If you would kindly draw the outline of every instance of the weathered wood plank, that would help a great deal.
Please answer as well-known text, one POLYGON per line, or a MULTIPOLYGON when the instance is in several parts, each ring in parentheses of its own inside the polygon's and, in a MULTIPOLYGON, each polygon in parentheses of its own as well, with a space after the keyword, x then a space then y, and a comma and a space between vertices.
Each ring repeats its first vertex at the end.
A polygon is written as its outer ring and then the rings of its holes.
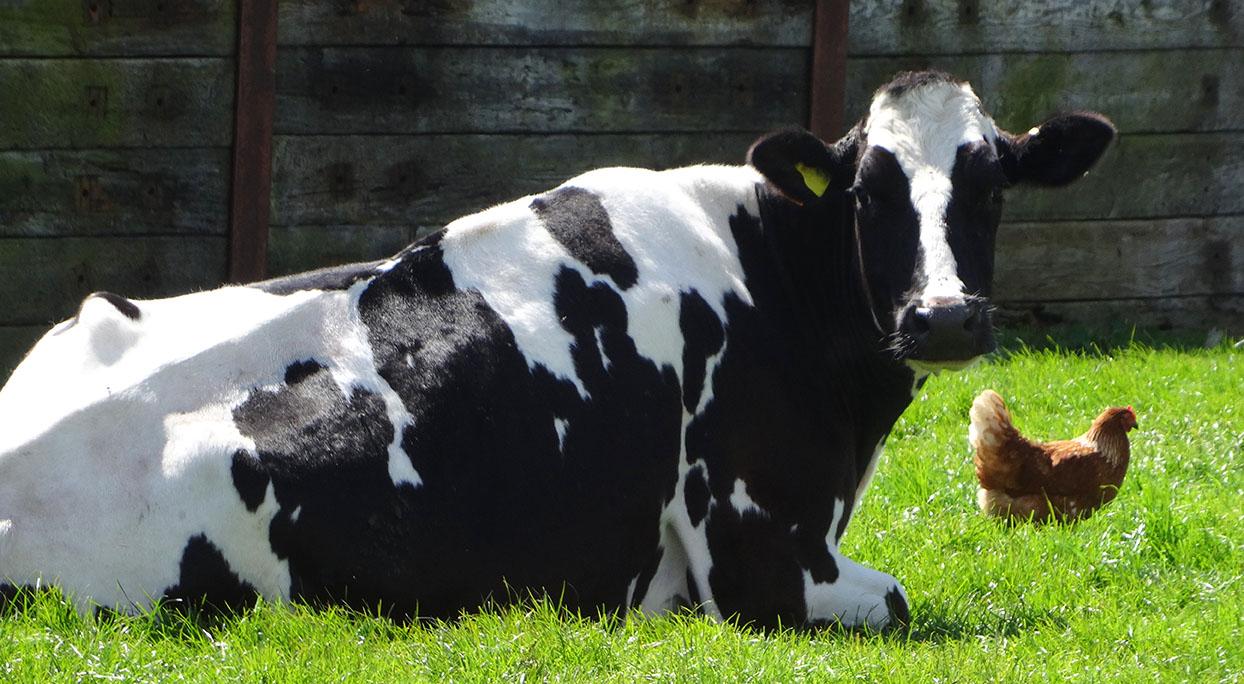
POLYGON ((977 0, 877 0, 851 3, 849 50, 855 55, 952 54, 1033 51, 1048 52, 1094 50, 1119 50, 1198 47, 1239 47, 1244 36, 1244 5, 1237 0, 1154 0, 1121 2, 1114 0, 1000 0, 984 2, 977 0))
POLYGON ((1175 329, 1201 329, 1217 328, 1232 336, 1244 336, 1244 294, 1174 298, 1078 301, 1070 302, 1011 302, 1001 305, 995 315, 995 323, 1004 326, 1051 326, 1074 324, 1094 326, 1133 325, 1142 328, 1175 329))
POLYGON ((806 122, 808 93, 808 61, 806 50, 711 48, 697 49, 543 48, 299 48, 283 49, 278 56, 276 131, 281 134, 540 132, 592 132, 714 130, 751 130, 806 122))
POLYGON ((7 381, 13 370, 38 339, 47 332, 50 326, 0 326, 0 388, 7 381))
POLYGON ((847 114, 856 119, 866 111, 873 91, 899 70, 938 68, 970 81, 999 125, 1011 131, 1024 131, 1056 111, 1095 110, 1108 114, 1123 133, 1244 130, 1244 49, 1070 54, 1013 54, 850 58, 847 73, 847 114))
POLYGON ((1184 219, 1003 224, 998 233, 994 297, 1000 302, 1017 301, 1125 299, 1221 294, 1244 294, 1244 215, 1195 219, 1184 219))
MULTIPOLYGON (((434 225, 495 203, 551 188, 577 173, 602 166, 624 165, 662 168, 700 162, 739 163, 759 132, 722 134, 562 135, 277 136, 274 166, 273 225, 382 224, 434 225)), ((1237 180, 1244 176, 1244 133, 1123 136, 1090 174, 1069 187, 1057 189, 1019 187, 1010 191, 1004 215, 1009 221, 1150 218, 1244 213, 1244 197, 1237 180)))
POLYGON ((1123 135, 1089 174, 1070 186, 1058 189, 1041 189, 1022 186, 1011 191, 1004 214, 1010 221, 1035 220, 1173 217, 1244 213, 1244 193, 1240 189, 1240 179, 1244 177, 1244 134, 1238 133, 1123 135))
POLYGON ((284 0, 280 3, 279 40, 282 45, 753 45, 809 46, 811 41, 812 3, 795 0, 689 0, 671 3, 661 0, 581 0, 573 4, 551 0, 528 0, 521 2, 454 0, 423 2, 408 0, 343 0, 333 3, 316 0, 284 0))
POLYGON ((226 239, 222 237, 147 237, 135 238, 0 239, 0 297, 6 304, 0 312, 0 325, 30 325, 49 324, 72 315, 82 298, 94 291, 105 290, 129 297, 144 298, 172 295, 216 286, 224 281, 226 266, 226 239))
POLYGON ((77 148, 125 146, 186 147, 229 146, 232 140, 231 115, 234 64, 228 59, 24 59, 0 60, 0 80, 6 97, 0 98, 0 148, 14 149, 77 148))
POLYGON ((236 36, 235 3, 230 0, 14 0, 0 5, 0 56, 117 56, 228 55, 233 52, 236 36))
POLYGON ((72 151, 0 151, 0 237, 75 236, 131 234, 225 234, 229 169, 227 148, 207 149, 123 149, 72 151))
POLYGON ((346 225, 314 226, 273 226, 269 231, 268 274, 273 277, 341 264, 386 258, 394 254, 423 235, 437 230, 442 226, 382 225, 346 225))
POLYGON ((724 134, 548 135, 320 136, 277 136, 275 140, 272 223, 279 226, 344 224, 437 225, 497 203, 548 189, 583 171, 605 166, 633 166, 665 168, 703 162, 740 163, 757 133, 724 134))

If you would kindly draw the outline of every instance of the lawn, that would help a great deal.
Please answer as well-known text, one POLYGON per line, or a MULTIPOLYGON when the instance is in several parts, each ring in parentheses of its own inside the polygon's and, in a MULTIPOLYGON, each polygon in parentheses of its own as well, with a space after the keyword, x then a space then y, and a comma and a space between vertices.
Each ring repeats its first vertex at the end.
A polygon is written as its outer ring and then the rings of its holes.
POLYGON ((884 635, 833 632, 764 634, 695 617, 593 620, 563 615, 546 604, 508 609, 443 624, 405 626, 361 615, 264 604, 240 616, 190 619, 168 609, 137 617, 80 618, 53 594, 20 597, 0 617, 0 680, 10 682, 79 681, 427 681, 848 680, 909 682, 1142 681, 1244 681, 1244 353, 1225 341, 1209 350, 1168 337, 1071 350, 1010 335, 1004 353, 965 372, 933 378, 896 427, 883 462, 842 544, 848 556, 898 576, 913 599, 911 631, 884 635), (1106 405, 1134 404, 1141 428, 1132 434, 1133 462, 1118 499, 1091 519, 1071 526, 1007 527, 977 514, 965 412, 976 392, 990 386, 1008 399, 1019 428, 1032 437, 1063 438, 1079 434, 1106 405))

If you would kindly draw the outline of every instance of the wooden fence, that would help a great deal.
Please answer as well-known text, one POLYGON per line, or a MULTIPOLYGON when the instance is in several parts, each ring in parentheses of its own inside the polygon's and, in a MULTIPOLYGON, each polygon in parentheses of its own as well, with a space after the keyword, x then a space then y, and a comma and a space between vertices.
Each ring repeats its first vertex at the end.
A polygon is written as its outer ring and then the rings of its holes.
MULTIPOLYGON (((664 167, 700 161, 738 162, 752 139, 767 128, 809 122, 816 89, 831 120, 841 97, 849 120, 863 113, 871 90, 898 69, 936 66, 970 79, 1001 125, 1022 131, 1056 109, 1095 108, 1112 115, 1123 133, 1098 170, 1071 190, 1013 192, 999 241, 997 293, 1010 320, 1042 322, 1115 318, 1148 325, 1219 326, 1244 333, 1244 14, 1240 0, 998 0, 856 0, 851 3, 844 85, 824 75, 843 45, 823 38, 841 24, 807 0, 711 0, 561 3, 550 0, 278 0, 269 177, 240 156, 262 154, 264 119, 243 121, 250 85, 237 100, 239 8, 230 0, 0 0, 0 356, 0 376, 49 324, 70 314, 82 295, 101 288, 141 298, 202 289, 225 282, 240 239, 229 227, 268 214, 268 230, 248 248, 272 274, 385 255, 452 218, 519 195, 547 188, 588 167, 620 164, 664 167), (233 174, 235 162, 258 175, 233 174)), ((263 91, 263 32, 242 53, 242 71, 263 91)))

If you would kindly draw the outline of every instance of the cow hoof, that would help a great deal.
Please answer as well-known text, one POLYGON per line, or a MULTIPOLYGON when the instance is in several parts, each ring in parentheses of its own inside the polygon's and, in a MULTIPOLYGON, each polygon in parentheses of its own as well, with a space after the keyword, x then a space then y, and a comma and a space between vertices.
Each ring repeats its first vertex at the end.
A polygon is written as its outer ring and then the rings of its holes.
POLYGON ((886 605, 889 610, 889 622, 885 628, 889 631, 907 631, 910 627, 910 612, 907 600, 900 587, 896 586, 886 594, 885 601, 886 605))

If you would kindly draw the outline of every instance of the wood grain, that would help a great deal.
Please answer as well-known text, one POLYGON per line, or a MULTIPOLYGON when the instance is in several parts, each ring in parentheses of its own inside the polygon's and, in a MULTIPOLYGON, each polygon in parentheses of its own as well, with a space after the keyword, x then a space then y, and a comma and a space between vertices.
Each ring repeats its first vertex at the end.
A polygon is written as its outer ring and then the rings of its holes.
MULTIPOLYGON (((700 162, 739 163, 751 142, 762 132, 709 134, 341 136, 278 136, 276 141, 272 221, 273 225, 437 224, 505 200, 548 189, 588 169, 616 165, 662 168, 700 162)), ((1244 193, 1239 192, 1238 179, 1244 175, 1244 133, 1122 136, 1094 170, 1071 186, 1055 189, 1020 187, 1009 190, 1004 216, 1009 222, 1098 219, 1135 219, 1244 213, 1244 193)))
POLYGON ((545 0, 514 2, 467 0, 438 0, 432 3, 407 0, 342 0, 330 3, 319 0, 287 0, 280 2, 280 41, 282 45, 725 45, 810 46, 813 3, 796 0, 623 0, 583 0, 573 3, 545 0))
POLYGON ((1244 213, 1244 192, 1240 192, 1240 179, 1244 177, 1244 133, 1122 135, 1088 175, 1065 188, 1044 189, 1022 186, 1009 191, 1004 217, 1011 221, 1031 220, 1156 218, 1244 213))
POLYGON ((0 101, 0 149, 94 148, 99 147, 198 147, 227 146, 232 143, 231 116, 233 77, 231 59, 22 59, 0 60, 0 83, 4 84, 5 95, 0 101))
POLYGON ((1118 2, 1114 0, 987 0, 875 0, 851 3, 849 50, 855 55, 950 54, 1012 52, 1046 52, 1100 50, 1145 50, 1166 48, 1239 47, 1244 36, 1244 5, 1237 0, 1155 0, 1118 2))
POLYGON ((722 134, 530 135, 334 136, 276 136, 275 145, 272 224, 280 226, 384 224, 436 226, 497 203, 549 189, 584 171, 605 166, 675 167, 699 162, 740 163, 757 133, 722 134))
POLYGON ((140 234, 224 235, 226 228, 229 167, 229 154, 226 148, 207 149, 127 149, 0 152, 0 237, 74 236, 140 234))
POLYGON ((1025 301, 1155 298, 1232 293, 1244 296, 1244 215, 1198 219, 1184 219, 1003 224, 998 233, 994 298, 1000 302, 1025 301))
POLYGON ((1123 132, 1244 131, 1244 49, 1102 53, 1013 54, 853 58, 848 61, 846 94, 848 116, 853 121, 866 111, 874 90, 900 70, 938 68, 969 81, 997 123, 1007 130, 1024 131, 1058 111, 1093 110, 1107 114, 1123 132))
POLYGON ((0 325, 48 325, 72 315, 83 298, 91 292, 103 290, 134 298, 147 298, 172 295, 218 286, 225 278, 226 242, 224 237, 146 237, 30 239, 0 239, 0 292, 5 293, 5 305, 0 314, 0 325))
POLYGON ((995 315, 995 323, 1004 326, 1055 326, 1074 324, 1093 326, 1119 325, 1164 329, 1201 329, 1218 328, 1228 335, 1237 337, 1244 336, 1244 295, 1235 294, 1150 299, 1100 300, 1065 302, 1011 302, 1001 305, 995 315))
POLYGON ((439 230, 442 226, 386 225, 338 225, 324 226, 310 225, 306 226, 273 226, 269 232, 268 275, 273 277, 306 271, 327 266, 380 259, 391 256, 421 236, 439 230))
POLYGON ((0 56, 25 56, 38 57, 61 56, 227 56, 233 52, 236 36, 235 3, 230 0, 16 0, 0 4, 0 56))
POLYGON ((477 48, 302 48, 282 50, 278 56, 277 134, 365 134, 515 132, 578 132, 752 130, 807 122, 808 68, 806 51, 782 49, 477 48))

